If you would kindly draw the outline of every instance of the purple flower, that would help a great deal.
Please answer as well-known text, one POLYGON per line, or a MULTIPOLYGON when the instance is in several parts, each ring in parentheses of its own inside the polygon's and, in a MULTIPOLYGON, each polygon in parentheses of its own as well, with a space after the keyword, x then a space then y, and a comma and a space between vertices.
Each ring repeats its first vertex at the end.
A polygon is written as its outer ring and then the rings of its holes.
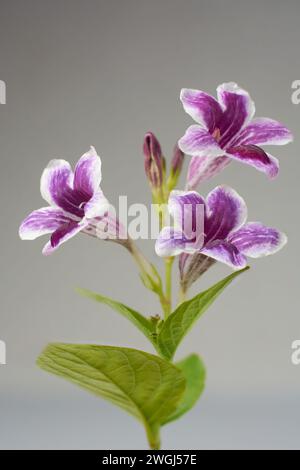
POLYGON ((247 208, 245 202, 233 189, 223 186, 218 186, 208 194, 206 200, 194 191, 172 191, 168 203, 169 211, 174 219, 174 227, 165 227, 161 232, 155 246, 157 255, 165 257, 178 255, 182 253, 192 254, 200 253, 228 265, 234 269, 241 269, 247 265, 246 256, 255 258, 272 254, 282 248, 288 240, 284 234, 273 228, 267 227, 258 222, 246 222, 247 216, 247 208), (202 206, 204 219, 202 224, 195 223, 196 206, 202 206), (193 232, 186 229, 181 222, 189 220, 188 226, 193 228, 193 232))
POLYGON ((248 164, 263 172, 272 179, 278 174, 279 167, 278 160, 260 148, 260 145, 283 145, 289 143, 293 138, 291 133, 285 126, 274 120, 267 118, 253 118, 255 111, 255 106, 248 93, 233 83, 224 83, 217 88, 218 100, 202 91, 190 89, 182 89, 180 97, 185 110, 199 124, 190 126, 183 137, 179 140, 178 144, 182 151, 192 156, 188 171, 187 182, 188 189, 194 189, 199 183, 208 179, 220 172, 225 166, 233 160, 237 160, 248 164))
POLYGON ((109 204, 99 187, 101 180, 101 160, 92 146, 89 151, 80 158, 73 174, 69 162, 59 159, 51 160, 42 175, 40 186, 42 196, 50 206, 44 207, 29 214, 20 226, 19 233, 22 240, 32 240, 45 234, 51 233, 50 241, 44 247, 43 254, 49 255, 63 243, 81 231, 93 232, 96 220, 102 217, 109 210, 109 204))

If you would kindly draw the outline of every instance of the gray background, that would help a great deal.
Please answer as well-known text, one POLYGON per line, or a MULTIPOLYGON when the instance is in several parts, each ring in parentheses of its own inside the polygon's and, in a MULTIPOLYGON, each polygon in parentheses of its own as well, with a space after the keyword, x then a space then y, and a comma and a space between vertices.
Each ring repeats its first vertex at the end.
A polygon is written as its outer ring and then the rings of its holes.
MULTIPOLYGON (((45 241, 21 242, 17 233, 19 224, 26 214, 44 204, 39 193, 39 177, 51 157, 64 157, 73 163, 91 144, 95 145, 103 160, 103 190, 114 204, 119 194, 127 194, 130 202, 150 202, 144 174, 141 146, 144 133, 151 129, 160 137, 165 153, 169 154, 176 140, 192 122, 180 106, 179 93, 182 87, 198 88, 213 93, 219 83, 234 80, 249 91, 256 102, 257 114, 279 119, 294 131, 295 144, 270 149, 281 161, 280 177, 271 183, 261 174, 243 165, 233 164, 213 181, 203 185, 201 192, 205 193, 217 184, 226 183, 236 188, 248 201, 249 217, 280 228, 289 234, 289 245, 276 256, 251 262, 252 268, 213 305, 181 346, 177 358, 194 351, 202 354, 208 369, 206 391, 194 411, 162 431, 165 448, 299 448, 300 402, 300 368, 291 364, 291 342, 300 337, 299 298, 299 149, 298 127, 300 107, 291 103, 291 82, 299 77, 300 1, 258 0, 188 0, 32 1, 1 0, 0 39, 1 79, 7 82, 7 105, 0 105, 1 193, 1 295, 0 338, 7 343, 7 366, 0 366, 0 448, 143 448, 147 444, 138 423, 121 411, 66 382, 39 370, 34 360, 48 341, 89 342, 127 346, 152 350, 138 331, 112 311, 79 297, 73 290, 73 286, 83 286, 114 297, 147 313, 157 312, 158 304, 139 282, 134 265, 125 250, 115 245, 78 236, 51 257, 44 258, 40 252, 45 241)), ((216 266, 194 289, 194 293, 230 272, 226 267, 216 266)), ((154 262, 153 242, 144 242, 139 244, 154 262)))

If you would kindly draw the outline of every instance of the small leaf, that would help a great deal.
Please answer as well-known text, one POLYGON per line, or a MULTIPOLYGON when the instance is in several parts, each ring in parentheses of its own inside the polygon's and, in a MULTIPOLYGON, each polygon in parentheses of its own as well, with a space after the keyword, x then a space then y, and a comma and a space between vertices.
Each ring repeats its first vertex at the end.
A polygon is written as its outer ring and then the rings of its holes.
POLYGON ((183 360, 175 364, 183 373, 186 380, 186 388, 182 398, 177 408, 166 420, 163 424, 166 424, 177 419, 190 410, 196 403, 204 390, 205 384, 206 373, 204 364, 201 358, 196 355, 197 354, 192 354, 183 360))
POLYGON ((149 320, 140 313, 127 306, 126 305, 112 299, 93 292, 89 290, 81 288, 77 290, 80 294, 84 296, 92 299, 109 306, 113 309, 132 322, 152 343, 156 347, 156 334, 155 324, 149 320))
POLYGON ((151 448, 159 448, 159 428, 175 410, 185 391, 185 379, 183 373, 173 365, 157 356, 133 349, 107 346, 53 343, 48 345, 39 357, 37 363, 42 369, 62 377, 112 402, 140 420, 145 426, 151 448))
POLYGON ((166 320, 163 325, 158 337, 157 347, 165 358, 171 360, 178 346, 184 337, 196 321, 207 309, 233 279, 249 268, 249 266, 241 270, 236 271, 205 291, 197 295, 193 298, 180 304, 177 308, 166 320))

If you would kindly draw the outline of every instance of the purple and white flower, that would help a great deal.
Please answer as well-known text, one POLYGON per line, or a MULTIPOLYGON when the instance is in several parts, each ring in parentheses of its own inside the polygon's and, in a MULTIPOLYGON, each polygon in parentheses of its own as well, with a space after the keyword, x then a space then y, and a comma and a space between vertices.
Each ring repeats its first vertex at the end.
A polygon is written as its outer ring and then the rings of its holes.
POLYGON ((207 195, 206 200, 195 191, 172 191, 168 203, 169 210, 174 219, 174 226, 163 228, 156 242, 155 250, 159 256, 166 257, 178 255, 183 253, 190 254, 200 253, 217 261, 223 262, 234 269, 241 269, 247 265, 247 256, 255 258, 273 254, 282 248, 287 241, 286 235, 273 228, 268 227, 258 222, 246 222, 247 216, 247 208, 244 200, 231 188, 224 186, 218 186, 207 195), (204 216, 203 225, 195 223, 196 206, 202 206, 204 216), (193 232, 187 231, 181 222, 188 218, 192 219, 188 225, 193 227, 193 232))
POLYGON ((43 254, 49 255, 63 243, 82 231, 88 233, 93 234, 96 229, 96 221, 107 213, 110 205, 100 189, 101 175, 101 160, 92 146, 89 151, 80 158, 73 173, 70 165, 67 161, 60 159, 51 160, 42 175, 40 184, 41 194, 49 206, 33 211, 22 223, 19 230, 20 237, 24 240, 31 240, 46 234, 51 234, 50 241, 44 246, 43 254))
POLYGON ((249 94, 233 82, 221 84, 217 89, 218 101, 212 96, 202 91, 190 89, 182 89, 180 97, 185 111, 198 123, 189 127, 183 137, 179 140, 178 145, 184 153, 192 156, 188 171, 187 182, 187 189, 194 189, 199 183, 212 177, 218 173, 233 160, 243 162, 254 167, 258 170, 264 172, 268 177, 273 178, 278 174, 279 168, 278 160, 259 147, 263 145, 283 145, 292 141, 293 137, 291 132, 284 126, 275 120, 267 118, 253 118, 255 111, 255 106, 249 94))

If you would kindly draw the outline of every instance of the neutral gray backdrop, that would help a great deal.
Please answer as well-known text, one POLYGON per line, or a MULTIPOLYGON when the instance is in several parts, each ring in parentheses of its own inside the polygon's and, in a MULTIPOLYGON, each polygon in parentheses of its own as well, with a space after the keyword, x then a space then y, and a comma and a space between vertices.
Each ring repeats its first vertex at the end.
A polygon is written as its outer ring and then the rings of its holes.
MULTIPOLYGON (((178 351, 178 358, 193 351, 203 355, 208 371, 206 390, 196 409, 163 431, 163 444, 167 448, 299 448, 300 402, 300 368, 291 364, 291 342, 300 338, 299 294, 299 200, 300 140, 299 129, 300 107, 291 103, 291 82, 300 78, 299 61, 300 30, 299 25, 300 4, 298 0, 225 0, 97 0, 41 0, 1 0, 0 39, 0 78, 7 83, 7 105, 0 105, 1 193, 1 291, 0 338, 7 342, 7 366, 0 366, 0 448, 144 448, 147 443, 138 423, 121 411, 66 382, 39 370, 35 365, 35 358, 48 341, 92 342, 151 349, 139 332, 112 311, 79 297, 74 291, 74 286, 83 286, 116 298, 146 313, 157 312, 157 302, 140 284, 134 265, 125 250, 115 245, 77 236, 51 257, 44 258, 40 252, 46 240, 20 242, 17 227, 26 214, 44 204, 39 192, 39 177, 51 157, 63 157, 74 163, 90 144, 95 145, 103 160, 103 190, 113 203, 120 194, 128 195, 129 202, 150 202, 149 194, 144 175, 141 147, 144 133, 152 129, 160 138, 165 154, 169 154, 175 142, 192 122, 180 106, 179 93, 182 87, 200 88, 214 94, 217 85, 225 81, 236 81, 250 92, 256 103, 257 114, 281 120, 295 133, 295 142, 289 146, 272 148, 271 152, 280 159, 281 171, 278 180, 269 183, 265 176, 244 165, 234 164, 200 190, 205 193, 220 182, 230 184, 247 199, 250 218, 278 227, 289 235, 289 245, 276 256, 251 262, 252 269, 223 294, 200 321, 178 351)), ((194 289, 194 293, 231 272, 226 267, 216 266, 194 289)), ((153 242, 142 242, 141 246, 154 262, 153 242)))

